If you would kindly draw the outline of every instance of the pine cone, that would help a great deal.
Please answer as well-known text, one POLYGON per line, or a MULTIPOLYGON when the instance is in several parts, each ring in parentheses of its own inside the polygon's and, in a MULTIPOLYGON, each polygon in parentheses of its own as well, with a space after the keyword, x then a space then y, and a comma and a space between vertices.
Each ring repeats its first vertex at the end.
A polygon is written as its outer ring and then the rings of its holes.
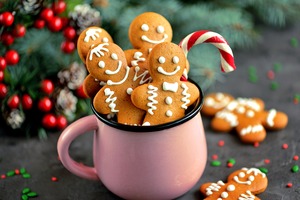
POLYGON ((79 34, 85 29, 91 26, 100 26, 101 24, 100 12, 95 9, 94 9, 88 4, 83 4, 75 6, 74 11, 69 13, 70 20, 70 24, 76 29, 78 34, 79 34))
POLYGON ((10 111, 5 114, 4 117, 7 124, 7 125, 13 129, 16 129, 21 128, 22 125, 25 120, 25 116, 24 113, 17 109, 14 109, 10 111))
POLYGON ((43 1, 45 0, 21 0, 20 2, 19 9, 22 13, 27 14, 35 14, 39 13, 43 5, 43 1))
POLYGON ((60 88, 55 92, 54 97, 55 107, 57 111, 63 114, 68 118, 70 119, 74 118, 75 113, 76 111, 78 99, 69 89, 65 87, 66 88, 60 88))

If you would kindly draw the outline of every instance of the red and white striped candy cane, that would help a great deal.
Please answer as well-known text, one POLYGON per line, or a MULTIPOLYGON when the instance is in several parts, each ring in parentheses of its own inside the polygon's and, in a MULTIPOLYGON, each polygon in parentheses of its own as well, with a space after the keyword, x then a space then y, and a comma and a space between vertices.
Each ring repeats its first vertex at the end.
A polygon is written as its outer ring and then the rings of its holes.
POLYGON ((231 49, 227 42, 220 34, 206 30, 201 30, 192 33, 186 36, 179 44, 179 45, 183 50, 186 56, 191 48, 196 45, 203 43, 209 43, 217 47, 220 53, 221 59, 221 68, 222 72, 230 72, 235 70, 236 68, 234 61, 234 57, 231 49))

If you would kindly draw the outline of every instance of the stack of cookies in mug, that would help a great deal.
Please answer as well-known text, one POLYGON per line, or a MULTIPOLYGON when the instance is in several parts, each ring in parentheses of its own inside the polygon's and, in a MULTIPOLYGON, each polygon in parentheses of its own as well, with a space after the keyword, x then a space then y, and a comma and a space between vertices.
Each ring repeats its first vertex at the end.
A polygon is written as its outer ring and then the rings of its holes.
POLYGON ((172 29, 170 23, 162 16, 156 13, 150 12, 146 12, 136 17, 129 26, 129 39, 134 49, 131 49, 123 51, 118 45, 114 43, 108 32, 101 28, 97 27, 89 27, 81 33, 78 39, 78 52, 81 59, 84 62, 89 73, 85 79, 83 84, 85 93, 93 100, 93 105, 96 111, 109 117, 116 117, 118 123, 133 125, 156 125, 170 122, 184 117, 186 109, 193 104, 201 96, 197 86, 187 80, 188 64, 185 53, 178 45, 171 42, 172 38, 172 29))

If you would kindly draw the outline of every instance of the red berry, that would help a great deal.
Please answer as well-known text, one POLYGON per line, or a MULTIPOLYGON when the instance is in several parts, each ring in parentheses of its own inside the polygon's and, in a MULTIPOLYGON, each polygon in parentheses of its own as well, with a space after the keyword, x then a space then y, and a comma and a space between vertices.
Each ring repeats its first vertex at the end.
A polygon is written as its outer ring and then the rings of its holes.
POLYGON ((69 26, 70 27, 65 28, 63 34, 65 38, 69 40, 73 40, 76 36, 76 31, 73 27, 69 26))
POLYGON ((34 27, 38 29, 40 29, 44 28, 45 24, 45 21, 42 19, 36 19, 34 22, 34 27))
POLYGON ((14 65, 18 63, 19 61, 19 55, 17 51, 13 50, 8 50, 5 54, 5 59, 7 64, 10 65, 14 65))
POLYGON ((6 32, 1 35, 1 40, 4 45, 8 46, 12 44, 13 44, 14 40, 14 36, 13 38, 12 34, 6 32))
POLYGON ((20 99, 18 95, 13 95, 8 99, 7 104, 11 109, 14 109, 18 107, 20 102, 20 99))
POLYGON ((0 70, 5 70, 6 66, 6 61, 4 57, 0 57, 0 70))
POLYGON ((52 114, 46 114, 42 119, 42 123, 43 127, 50 129, 56 127, 56 122, 57 124, 55 116, 52 114))
POLYGON ((25 36, 26 32, 26 28, 25 26, 21 24, 17 24, 13 30, 13 35, 16 37, 21 37, 25 36))
POLYGON ((0 14, 0 24, 2 24, 4 26, 10 26, 12 25, 14 21, 14 17, 12 13, 7 11, 0 14))
POLYGON ((45 112, 49 112, 52 108, 52 104, 51 100, 47 97, 42 98, 40 101, 39 99, 38 106, 39 110, 45 112))
POLYGON ((59 0, 59 1, 53 3, 52 6, 52 10, 53 10, 55 14, 59 14, 64 12, 66 9, 66 4, 63 0, 59 0))
POLYGON ((54 14, 53 10, 49 8, 46 8, 42 10, 40 14, 40 17, 44 20, 48 22, 53 19, 54 15, 54 14))
POLYGON ((55 17, 57 16, 53 17, 49 22, 48 20, 48 26, 49 30, 51 30, 53 32, 57 32, 61 30, 63 26, 63 23, 61 18, 59 17, 55 17))
POLYGON ((22 96, 22 106, 24 110, 30 110, 32 108, 33 102, 32 98, 29 96, 31 95, 25 94, 22 96))
POLYGON ((71 41, 65 41, 63 42, 62 42, 61 46, 61 50, 65 53, 72 53, 75 49, 75 43, 71 41))
POLYGON ((88 98, 88 97, 84 91, 83 86, 82 84, 81 86, 76 89, 76 95, 80 98, 88 98))
POLYGON ((42 81, 41 85, 41 89, 44 93, 49 95, 53 92, 54 88, 54 85, 52 81, 47 79, 46 79, 42 81))
POLYGON ((67 123, 68 123, 66 118, 64 116, 60 115, 61 116, 57 116, 56 121, 57 122, 56 127, 60 130, 64 129, 67 125, 67 123))
POLYGON ((1 69, 0 71, 0 81, 1 83, 4 79, 4 73, 1 69))
POLYGON ((3 99, 7 94, 8 90, 6 85, 2 83, 0 83, 0 99, 3 99))

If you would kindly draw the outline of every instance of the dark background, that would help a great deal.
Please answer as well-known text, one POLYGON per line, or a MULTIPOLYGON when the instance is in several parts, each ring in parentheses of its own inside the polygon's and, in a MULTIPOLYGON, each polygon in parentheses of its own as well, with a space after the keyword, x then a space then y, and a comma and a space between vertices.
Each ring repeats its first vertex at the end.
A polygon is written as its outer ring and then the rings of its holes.
MULTIPOLYGON (((296 173, 291 172, 292 165, 300 165, 300 161, 293 160, 294 155, 300 155, 300 150, 298 146, 300 139, 299 123, 300 105, 293 102, 294 95, 300 93, 300 47, 294 47, 291 43, 291 38, 295 37, 300 39, 300 24, 282 29, 261 28, 263 38, 256 48, 242 50, 234 52, 237 68, 235 72, 224 75, 224 79, 218 83, 207 92, 226 92, 236 97, 260 97, 266 102, 266 109, 274 108, 289 114, 289 124, 284 130, 273 132, 268 132, 266 139, 257 147, 241 143, 234 133, 223 134, 214 132, 209 128, 210 119, 203 117, 203 121, 206 133, 208 148, 208 163, 203 175, 196 185, 188 193, 177 199, 181 200, 202 199, 198 191, 199 186, 206 182, 226 181, 227 176, 232 172, 243 167, 263 167, 268 169, 269 184, 267 190, 258 196, 262 199, 275 200, 291 200, 300 199, 300 172, 296 173), (274 63, 280 63, 282 67, 281 71, 276 72, 273 80, 268 79, 267 75, 268 71, 274 69, 274 63), (258 78, 257 83, 249 82, 249 66, 255 67, 258 78), (214 168, 210 163, 214 154, 218 155, 218 159, 222 165, 214 168), (229 158, 233 158, 237 161, 231 169, 225 165, 229 158), (220 139, 226 142, 222 148, 217 145, 220 139), (272 82, 278 85, 277 89, 271 89, 272 82), (281 148, 284 143, 288 144, 288 149, 281 148), (288 183, 294 184, 291 188, 286 187, 288 183), (266 158, 270 163, 265 163, 266 158)), ((87 180, 77 177, 66 170, 57 158, 56 144, 60 133, 52 133, 47 141, 41 141, 37 138, 28 139, 12 137, 5 131, 2 124, 0 131, 0 174, 6 174, 8 171, 24 167, 31 176, 28 180, 18 176, 8 177, 0 180, 0 200, 20 199, 23 188, 28 187, 39 195, 34 199, 78 200, 85 199, 89 200, 100 199, 107 200, 120 199, 111 193, 99 182, 87 180), (50 177, 57 177, 58 181, 52 182, 50 177)), ((71 155, 75 160, 92 165, 92 134, 88 133, 73 142, 70 149, 71 155)))

